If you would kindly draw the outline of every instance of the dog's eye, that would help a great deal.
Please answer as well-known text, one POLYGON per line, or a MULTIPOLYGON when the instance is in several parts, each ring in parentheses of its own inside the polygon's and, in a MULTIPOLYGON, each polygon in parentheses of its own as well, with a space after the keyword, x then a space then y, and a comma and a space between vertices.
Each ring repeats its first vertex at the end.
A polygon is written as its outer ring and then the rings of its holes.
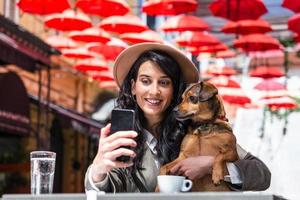
POLYGON ((190 96, 189 99, 193 104, 196 104, 197 102, 197 97, 193 96, 190 96))

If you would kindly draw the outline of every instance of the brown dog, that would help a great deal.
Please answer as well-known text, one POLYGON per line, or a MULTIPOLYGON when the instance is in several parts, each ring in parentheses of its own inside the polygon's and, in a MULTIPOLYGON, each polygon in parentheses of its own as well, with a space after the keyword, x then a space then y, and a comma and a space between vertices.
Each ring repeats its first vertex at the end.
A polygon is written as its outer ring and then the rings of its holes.
POLYGON ((177 119, 182 120, 190 119, 192 122, 185 137, 182 142, 179 157, 173 161, 161 167, 160 174, 169 174, 170 169, 180 161, 186 158, 203 155, 204 156, 214 156, 215 158, 212 169, 212 175, 207 175, 197 180, 193 180, 193 186, 192 191, 228 191, 229 189, 225 182, 223 181, 224 175, 228 174, 226 167, 226 162, 231 162, 238 159, 238 155, 236 149, 236 140, 231 128, 226 119, 223 105, 218 95, 217 96, 218 90, 214 85, 206 82, 200 82, 189 86, 185 91, 183 95, 183 99, 180 105, 175 110, 177 119))

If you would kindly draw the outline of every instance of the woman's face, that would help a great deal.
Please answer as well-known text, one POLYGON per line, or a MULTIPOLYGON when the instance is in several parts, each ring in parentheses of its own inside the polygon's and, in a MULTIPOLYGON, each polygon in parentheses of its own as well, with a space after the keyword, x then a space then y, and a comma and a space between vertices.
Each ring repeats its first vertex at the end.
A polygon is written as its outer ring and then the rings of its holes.
POLYGON ((167 109, 171 102, 173 97, 173 84, 171 78, 166 75, 160 68, 157 64, 151 61, 147 61, 142 63, 139 69, 136 81, 132 80, 132 94, 136 95, 136 99, 137 103, 144 113, 144 115, 149 122, 158 122, 163 116, 164 111, 167 109))

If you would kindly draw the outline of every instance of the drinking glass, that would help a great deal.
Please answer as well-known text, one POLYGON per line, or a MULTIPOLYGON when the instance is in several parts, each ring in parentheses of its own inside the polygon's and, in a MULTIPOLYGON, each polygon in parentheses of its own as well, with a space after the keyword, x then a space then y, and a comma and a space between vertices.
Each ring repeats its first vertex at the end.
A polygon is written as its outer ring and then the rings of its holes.
POLYGON ((52 193, 53 189, 53 185, 55 166, 56 153, 55 152, 47 151, 34 151, 30 153, 31 167, 31 194, 37 195, 42 194, 48 194, 52 193))

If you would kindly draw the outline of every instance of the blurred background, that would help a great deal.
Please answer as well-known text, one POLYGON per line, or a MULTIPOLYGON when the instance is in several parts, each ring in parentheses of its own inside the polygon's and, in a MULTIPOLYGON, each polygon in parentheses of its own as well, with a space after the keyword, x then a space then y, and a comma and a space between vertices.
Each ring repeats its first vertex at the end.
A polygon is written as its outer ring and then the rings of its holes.
POLYGON ((96 153, 99 136, 99 129, 110 120, 110 114, 118 94, 118 89, 112 75, 112 69, 115 58, 124 49, 133 44, 144 42, 154 42, 167 43, 180 49, 191 58, 198 68, 202 80, 209 81, 217 86, 223 99, 228 117, 240 145, 264 161, 272 172, 272 185, 266 192, 284 196, 289 199, 297 199, 300 194, 297 183, 300 178, 300 148, 299 142, 300 66, 299 37, 300 25, 300 1, 290 0, 100 0, 0 0, 0 195, 6 193, 29 193, 29 152, 35 150, 51 150, 57 152, 57 158, 54 188, 54 193, 78 193, 85 192, 83 182, 85 171, 96 153))

